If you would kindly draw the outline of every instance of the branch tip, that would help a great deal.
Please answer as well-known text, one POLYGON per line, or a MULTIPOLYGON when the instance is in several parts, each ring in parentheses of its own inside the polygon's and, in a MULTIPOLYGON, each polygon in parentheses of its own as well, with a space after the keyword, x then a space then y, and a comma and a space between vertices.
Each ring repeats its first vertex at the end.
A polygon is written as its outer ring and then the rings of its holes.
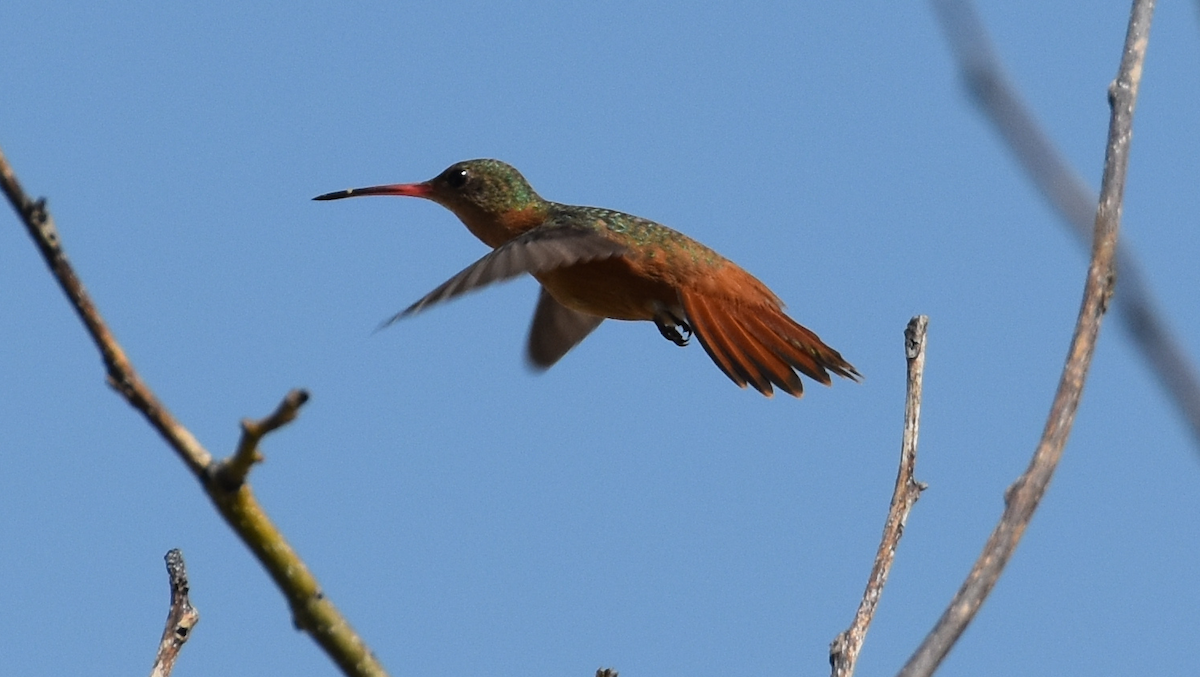
POLYGON ((208 476, 225 491, 230 492, 237 490, 246 480, 252 466, 265 460, 259 448, 259 443, 264 436, 295 420, 300 409, 310 398, 308 391, 303 389, 293 389, 287 393, 275 411, 267 417, 257 420, 246 418, 240 422, 242 434, 238 447, 230 458, 216 463, 208 470, 208 476))
POLYGON ((904 332, 904 347, 906 360, 907 380, 900 462, 895 485, 881 539, 867 584, 854 619, 850 627, 837 635, 830 645, 829 660, 833 677, 849 677, 853 674, 857 659, 881 597, 909 514, 926 485, 914 478, 922 390, 928 317, 921 314, 910 319, 904 332))
POLYGON ((186 570, 181 550, 173 549, 166 553, 165 558, 171 593, 171 603, 154 665, 151 673, 151 677, 166 677, 171 673, 180 650, 190 637, 192 630, 199 620, 199 612, 192 606, 189 596, 189 587, 186 570))

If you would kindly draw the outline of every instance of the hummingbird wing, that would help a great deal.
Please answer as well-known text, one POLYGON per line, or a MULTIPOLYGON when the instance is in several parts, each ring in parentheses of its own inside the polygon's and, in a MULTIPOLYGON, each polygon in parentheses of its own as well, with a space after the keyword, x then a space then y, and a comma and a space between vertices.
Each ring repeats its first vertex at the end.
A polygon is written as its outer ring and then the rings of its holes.
POLYGON ((580 263, 619 256, 626 252, 625 247, 604 237, 595 231, 575 227, 547 224, 535 228, 498 247, 445 282, 413 304, 382 323, 382 328, 435 304, 449 300, 471 290, 528 273, 534 274, 580 263))
POLYGON ((528 339, 527 357, 531 366, 539 370, 545 370, 553 365, 602 323, 603 317, 583 313, 569 308, 561 304, 543 287, 540 292, 528 339))

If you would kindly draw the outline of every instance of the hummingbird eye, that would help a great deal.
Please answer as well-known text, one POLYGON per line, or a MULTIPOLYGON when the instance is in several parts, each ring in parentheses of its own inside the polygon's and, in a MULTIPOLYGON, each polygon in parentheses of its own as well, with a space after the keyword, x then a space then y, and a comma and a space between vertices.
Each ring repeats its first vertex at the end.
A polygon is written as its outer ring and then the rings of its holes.
POLYGON ((465 186, 470 178, 470 174, 466 168, 456 168, 448 172, 445 179, 448 186, 454 189, 459 189, 465 186))

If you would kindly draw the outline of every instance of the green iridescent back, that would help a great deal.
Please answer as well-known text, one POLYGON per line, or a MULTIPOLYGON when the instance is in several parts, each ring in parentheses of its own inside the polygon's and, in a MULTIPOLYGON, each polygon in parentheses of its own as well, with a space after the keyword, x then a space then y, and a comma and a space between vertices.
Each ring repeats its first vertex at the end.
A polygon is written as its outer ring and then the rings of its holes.
POLYGON ((648 219, 610 209, 549 203, 549 218, 554 223, 593 230, 611 239, 628 245, 634 257, 661 258, 671 264, 683 264, 689 262, 694 264, 717 265, 724 263, 726 259, 711 249, 691 238, 673 229, 648 219))

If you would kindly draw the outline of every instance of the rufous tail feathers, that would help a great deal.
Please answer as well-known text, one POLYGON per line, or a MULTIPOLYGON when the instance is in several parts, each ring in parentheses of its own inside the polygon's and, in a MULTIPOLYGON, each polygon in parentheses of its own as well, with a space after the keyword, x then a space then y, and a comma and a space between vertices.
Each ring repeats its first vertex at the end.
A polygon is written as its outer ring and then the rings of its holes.
POLYGON ((692 328, 708 355, 729 378, 741 387, 751 386, 766 396, 773 395, 772 385, 798 398, 803 395, 803 385, 798 372, 826 385, 831 385, 830 372, 857 381, 862 377, 838 352, 824 343, 816 334, 797 323, 784 313, 781 303, 762 283, 740 269, 724 270, 722 277, 748 278, 738 280, 746 294, 707 293, 705 289, 685 288, 680 290, 681 299, 692 328))

